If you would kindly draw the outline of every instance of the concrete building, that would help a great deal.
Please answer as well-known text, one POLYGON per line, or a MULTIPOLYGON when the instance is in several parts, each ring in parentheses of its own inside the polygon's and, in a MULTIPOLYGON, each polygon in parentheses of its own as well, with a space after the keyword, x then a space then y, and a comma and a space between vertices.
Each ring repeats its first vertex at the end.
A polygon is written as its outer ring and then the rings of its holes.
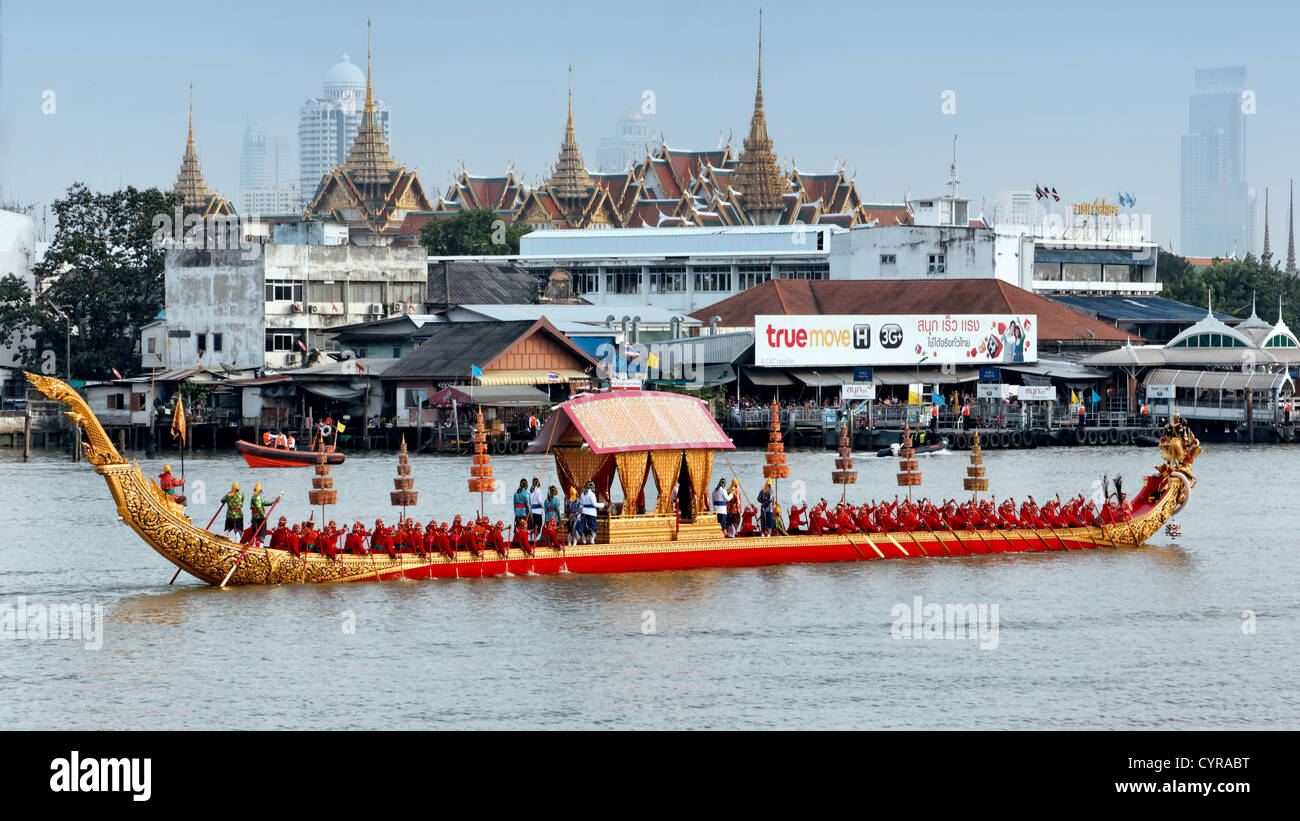
MULTIPOLYGON (((298 191, 300 207, 305 206, 315 194, 324 177, 346 161, 353 145, 362 119, 366 88, 366 75, 345 53, 340 62, 331 67, 325 79, 322 96, 310 98, 299 107, 298 151, 299 175, 298 191)), ((375 101, 374 108, 386 143, 389 138, 390 126, 389 107, 381 101, 375 101)))
POLYGON ((250 215, 273 215, 294 213, 299 208, 298 171, 289 136, 268 134, 251 123, 246 128, 240 155, 240 189, 239 212, 250 215))
POLYGON ((303 366, 312 360, 311 352, 326 349, 325 333, 333 328, 398 314, 419 312, 426 296, 427 265, 424 250, 415 246, 366 246, 268 242, 253 255, 244 250, 169 249, 165 261, 167 345, 167 367, 202 365, 207 368, 282 368, 303 366))
POLYGON ((1226 257, 1232 254, 1256 253, 1253 205, 1247 177, 1247 102, 1246 71, 1244 67, 1196 69, 1194 92, 1188 103, 1188 131, 1181 140, 1181 254, 1226 257))
MULTIPOLYGON (((33 270, 36 258, 35 221, 29 214, 0 209, 0 277, 15 275, 34 291, 35 285, 33 270)), ((7 346, 0 347, 0 394, 9 396, 13 387, 21 392, 21 374, 19 370, 19 350, 27 340, 14 340, 7 346)))

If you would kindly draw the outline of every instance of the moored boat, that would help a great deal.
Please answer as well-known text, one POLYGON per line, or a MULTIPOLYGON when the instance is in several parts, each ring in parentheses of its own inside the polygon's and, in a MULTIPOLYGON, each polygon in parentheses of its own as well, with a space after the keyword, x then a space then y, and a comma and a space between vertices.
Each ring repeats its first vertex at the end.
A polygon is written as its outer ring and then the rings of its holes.
POLYGON ((765 537, 726 538, 710 505, 709 491, 714 454, 735 448, 699 400, 684 395, 635 391, 577 397, 562 404, 544 425, 529 450, 554 455, 557 474, 567 490, 592 483, 607 490, 617 475, 627 500, 637 500, 650 477, 661 490, 654 510, 642 512, 637 505, 611 504, 599 519, 595 543, 562 546, 501 544, 469 550, 300 554, 256 544, 249 547, 192 525, 182 507, 118 452, 83 398, 59 379, 28 374, 29 380, 47 397, 70 404, 67 416, 84 432, 86 460, 105 478, 122 520, 156 551, 188 573, 211 584, 266 584, 492 576, 505 574, 592 573, 751 566, 785 563, 958 556, 990 553, 1115 549, 1143 545, 1185 505, 1195 481, 1190 467, 1200 449, 1193 435, 1180 425, 1171 426, 1160 445, 1164 460, 1147 479, 1120 519, 1071 526, 972 524, 966 528, 925 522, 895 529, 806 533, 765 537))
POLYGON ((321 464, 320 457, 325 457, 324 465, 339 465, 345 461, 345 455, 334 451, 323 452, 294 450, 284 448, 263 446, 240 440, 235 443, 235 450, 241 454, 250 467, 268 468, 306 467, 321 464))

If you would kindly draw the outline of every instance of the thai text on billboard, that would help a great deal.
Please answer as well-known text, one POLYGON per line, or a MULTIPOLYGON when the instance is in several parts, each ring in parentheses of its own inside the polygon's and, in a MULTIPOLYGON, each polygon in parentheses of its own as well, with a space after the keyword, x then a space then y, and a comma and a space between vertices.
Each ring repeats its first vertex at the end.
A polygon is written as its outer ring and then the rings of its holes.
POLYGON ((969 315, 759 315, 755 317, 755 364, 761 367, 781 367, 927 365, 955 364, 973 366, 1035 362, 1037 358, 1037 315, 973 314, 969 315))

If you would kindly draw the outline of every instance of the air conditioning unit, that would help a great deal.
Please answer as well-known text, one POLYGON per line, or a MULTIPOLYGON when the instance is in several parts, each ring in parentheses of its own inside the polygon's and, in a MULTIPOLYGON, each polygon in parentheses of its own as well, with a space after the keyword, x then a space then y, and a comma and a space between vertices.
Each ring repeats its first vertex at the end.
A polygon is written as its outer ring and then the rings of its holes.
POLYGON ((390 307, 391 313, 396 314, 403 313, 404 303, 400 302, 393 302, 390 307))
POLYGON ((375 303, 369 305, 369 313, 374 315, 378 315, 382 314, 383 308, 381 304, 375 303))
POLYGON ((313 304, 309 306, 309 313, 316 314, 320 313, 320 306, 313 304))

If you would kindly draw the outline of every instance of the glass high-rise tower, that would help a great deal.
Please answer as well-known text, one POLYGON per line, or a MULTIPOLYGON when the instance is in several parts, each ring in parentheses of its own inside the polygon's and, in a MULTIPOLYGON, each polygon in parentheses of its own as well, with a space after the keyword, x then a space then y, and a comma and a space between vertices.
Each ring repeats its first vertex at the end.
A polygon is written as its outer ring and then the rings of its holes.
POLYGON ((1247 128, 1246 69, 1242 67, 1196 69, 1194 94, 1189 98, 1188 131, 1181 140, 1181 253, 1185 255, 1226 257, 1235 252, 1239 257, 1248 252, 1256 252, 1253 200, 1247 179, 1247 128))

